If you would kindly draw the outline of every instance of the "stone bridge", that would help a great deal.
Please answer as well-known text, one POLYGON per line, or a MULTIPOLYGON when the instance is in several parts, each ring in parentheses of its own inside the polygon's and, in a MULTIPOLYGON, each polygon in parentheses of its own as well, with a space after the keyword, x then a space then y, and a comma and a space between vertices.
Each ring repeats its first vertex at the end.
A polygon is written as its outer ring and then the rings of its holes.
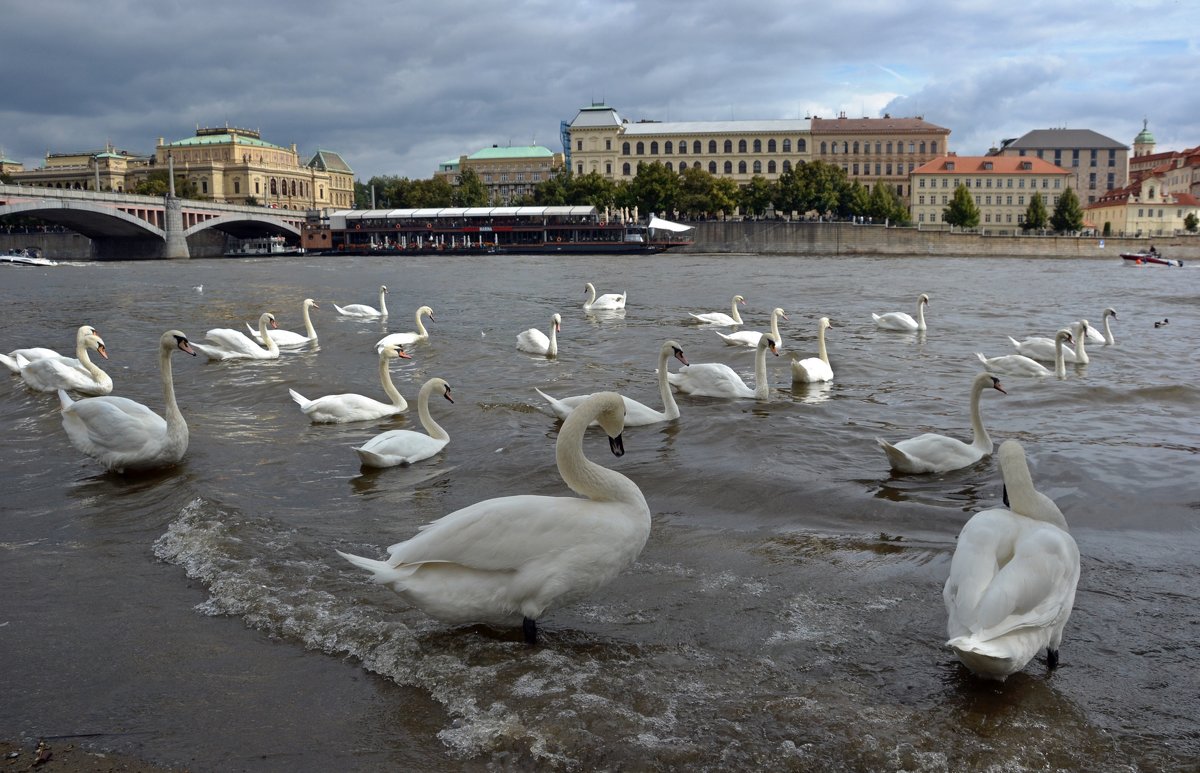
POLYGON ((291 242, 298 242, 306 214, 301 211, 180 199, 172 196, 150 196, 0 184, 0 216, 25 215, 67 228, 91 239, 97 259, 189 258, 188 238, 212 229, 240 239, 281 235, 291 242))

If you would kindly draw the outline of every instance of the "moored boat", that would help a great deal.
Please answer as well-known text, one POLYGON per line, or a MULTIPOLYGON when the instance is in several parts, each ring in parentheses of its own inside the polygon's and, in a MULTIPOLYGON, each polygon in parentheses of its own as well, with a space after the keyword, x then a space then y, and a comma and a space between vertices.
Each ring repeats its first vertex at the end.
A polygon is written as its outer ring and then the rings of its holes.
POLYGON ((241 240, 237 247, 225 253, 226 257, 276 256, 287 255, 300 255, 306 252, 304 248, 294 245, 288 245, 283 236, 272 236, 263 238, 256 238, 241 240))

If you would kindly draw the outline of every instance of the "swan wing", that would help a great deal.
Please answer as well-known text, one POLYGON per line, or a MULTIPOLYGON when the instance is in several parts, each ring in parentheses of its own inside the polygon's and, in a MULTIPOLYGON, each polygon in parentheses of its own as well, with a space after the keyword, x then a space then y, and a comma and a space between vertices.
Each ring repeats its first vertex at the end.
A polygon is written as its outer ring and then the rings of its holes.
POLYGON ((119 396, 102 396, 71 402, 67 399, 62 410, 64 428, 73 445, 85 454, 104 460, 111 456, 139 457, 152 452, 165 442, 167 434, 167 422, 143 404, 119 396))
POLYGON ((907 312, 892 312, 880 315, 872 313, 873 319, 880 328, 895 330, 914 331, 918 329, 918 323, 907 312))
POLYGON ((976 638, 995 639, 1023 629, 1052 627, 1066 621, 1072 606, 1079 573, 1079 555, 1076 543, 1068 533, 1054 526, 1015 515, 1022 523, 1020 536, 1016 539, 1011 559, 998 570, 980 597, 971 632, 976 638))
POLYGON ((703 363, 679 367, 678 372, 668 373, 668 382, 679 391, 699 396, 724 397, 753 396, 754 390, 749 389, 742 378, 730 367, 722 363, 703 363))
POLYGON ((756 348, 763 334, 757 331, 738 331, 733 333, 725 334, 717 331, 717 335, 721 337, 726 344, 756 348))
POLYGON ((957 439, 934 433, 927 433, 892 444, 882 439, 877 440, 887 455, 893 470, 905 473, 945 472, 968 466, 980 460, 984 454, 973 446, 957 439))
POLYGON ((1020 354, 1006 355, 988 358, 981 353, 976 353, 976 357, 980 360, 986 369, 992 372, 1018 376, 1040 376, 1051 375, 1053 372, 1032 358, 1020 354))
POLYGON ((535 387, 536 392, 547 401, 553 413, 560 419, 566 419, 573 409, 592 395, 586 395, 573 396, 562 398, 555 398, 535 387))
POLYGON ((315 423, 343 423, 376 419, 402 412, 394 404, 386 403, 355 393, 346 393, 319 397, 300 404, 301 397, 297 394, 293 394, 293 399, 301 405, 301 410, 315 423))
POLYGON ((350 304, 344 307, 341 307, 334 304, 334 309, 341 315, 355 317, 376 317, 381 316, 381 312, 373 307, 365 304, 350 304))
POLYGON ((533 353, 544 354, 550 349, 550 340, 543 332, 535 328, 531 328, 520 333, 517 338, 517 348, 520 350, 533 353))
POLYGON ((409 430, 391 430, 374 436, 361 446, 355 449, 364 465, 376 467, 386 467, 411 464, 430 457, 441 451, 448 443, 448 439, 436 439, 426 434, 409 430))
POLYGON ((831 365, 818 357, 811 357, 792 361, 792 367, 793 381, 799 381, 805 383, 811 383, 829 381, 833 379, 833 373, 831 365))
POLYGON ((703 323, 729 326, 737 324, 730 315, 722 312, 714 312, 698 314, 688 312, 690 316, 703 323))
POLYGON ((423 339, 420 335, 414 332, 406 332, 402 333, 394 333, 383 337, 375 344, 376 350, 391 345, 409 345, 423 339))
POLYGON ((111 378, 101 370, 99 377, 95 377, 75 360, 67 358, 44 358, 29 363, 20 370, 21 377, 30 388, 43 392, 53 392, 61 389, 95 395, 102 395, 110 393, 113 385, 111 378))

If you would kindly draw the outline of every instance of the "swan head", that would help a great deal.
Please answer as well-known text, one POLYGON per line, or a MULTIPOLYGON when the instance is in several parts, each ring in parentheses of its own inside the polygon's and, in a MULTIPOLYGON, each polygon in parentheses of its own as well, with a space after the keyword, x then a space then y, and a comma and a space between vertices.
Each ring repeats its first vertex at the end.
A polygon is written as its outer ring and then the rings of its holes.
POLYGON ((273 313, 267 312, 260 315, 260 326, 269 324, 270 328, 278 328, 277 322, 273 313))
POLYGON ((979 375, 977 378, 978 381, 982 382, 984 386, 988 386, 1004 394, 1008 394, 1001 384, 998 378, 989 374, 985 373, 979 375))
POLYGON ((585 294, 590 293, 594 295, 596 291, 594 285, 590 281, 585 284, 585 294))
POLYGON ((178 330, 168 330, 160 337, 160 346, 165 352, 169 352, 178 349, 192 356, 197 356, 196 352, 191 346, 185 334, 178 330))
POLYGON ((436 321, 433 311, 431 307, 427 305, 422 305, 417 311, 418 316, 425 315, 423 316, 428 316, 431 321, 436 321))
POLYGON ((663 348, 665 350, 670 350, 675 358, 680 361, 683 365, 690 365, 679 343, 673 340, 670 340, 664 343, 663 348))
POLYGON ((555 332, 561 332, 561 317, 559 313, 554 313, 551 319, 555 332))
POLYGON ((776 307, 772 312, 773 316, 779 317, 785 320, 790 320, 782 308, 776 307))
POLYGON ((378 351, 381 360, 398 359, 413 359, 404 350, 402 345, 398 344, 393 344, 380 347, 378 351))
POLYGON ((818 324, 820 329, 828 329, 833 327, 831 322, 828 317, 821 317, 818 324))
POLYGON ((387 293, 388 289, 386 285, 381 285, 380 290, 381 293, 387 293))
POLYGON ((930 301, 929 296, 923 292, 918 299, 918 305, 922 304, 929 305, 930 301))
POLYGON ((308 308, 320 308, 316 301, 311 298, 306 298, 303 302, 303 307, 308 308))
POLYGON ((764 333, 760 339, 758 346, 759 350, 768 349, 775 355, 779 355, 778 347, 779 343, 773 333, 764 333))
POLYGON ((94 326, 88 325, 82 325, 77 330, 77 340, 85 339, 88 336, 99 336, 100 334, 98 330, 94 326))
POLYGON ((103 358, 108 359, 106 347, 102 339, 98 335, 90 334, 84 337, 84 342, 86 347, 100 354, 103 358))
POLYGON ((1114 308, 1109 307, 1104 310, 1104 317, 1110 317, 1117 318, 1117 313, 1114 308))
MULTIPOLYGON (((592 396, 589 401, 600 402, 599 412, 594 419, 605 432, 609 439, 610 450, 614 456, 622 456, 624 452, 622 433, 624 429, 625 419, 625 408, 624 401, 619 394, 612 392, 603 392, 592 396)), ((577 410, 583 407, 581 404, 577 410)))
POLYGON ((1064 328, 1056 332, 1055 338, 1056 342, 1070 343, 1074 343, 1074 339, 1070 330, 1064 328))
POLYGON ((1090 326, 1088 320, 1082 319, 1077 323, 1078 335, 1080 338, 1085 337, 1088 331, 1090 326))
POLYGON ((451 388, 448 382, 443 379, 438 379, 435 383, 435 388, 439 387, 442 389, 443 397, 448 401, 453 404, 454 402, 451 395, 451 388))
POLYGON ((745 305, 745 298, 741 295, 735 295, 733 300, 740 305, 745 305))

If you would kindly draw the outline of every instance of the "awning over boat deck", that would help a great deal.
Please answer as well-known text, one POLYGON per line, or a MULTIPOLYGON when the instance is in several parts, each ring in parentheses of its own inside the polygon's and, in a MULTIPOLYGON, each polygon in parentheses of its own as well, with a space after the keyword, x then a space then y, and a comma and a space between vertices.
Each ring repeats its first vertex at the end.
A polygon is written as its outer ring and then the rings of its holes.
POLYGON ((666 220, 656 217, 651 217, 648 228, 652 230, 664 230, 674 232, 681 232, 694 229, 694 227, 666 220))
POLYGON ((351 221, 383 219, 425 219, 429 220, 463 218, 484 218, 489 217, 512 218, 563 217, 584 217, 598 215, 598 209, 593 206, 525 206, 519 207, 508 206, 504 207, 463 207, 374 210, 341 210, 329 212, 330 218, 343 217, 351 221))

